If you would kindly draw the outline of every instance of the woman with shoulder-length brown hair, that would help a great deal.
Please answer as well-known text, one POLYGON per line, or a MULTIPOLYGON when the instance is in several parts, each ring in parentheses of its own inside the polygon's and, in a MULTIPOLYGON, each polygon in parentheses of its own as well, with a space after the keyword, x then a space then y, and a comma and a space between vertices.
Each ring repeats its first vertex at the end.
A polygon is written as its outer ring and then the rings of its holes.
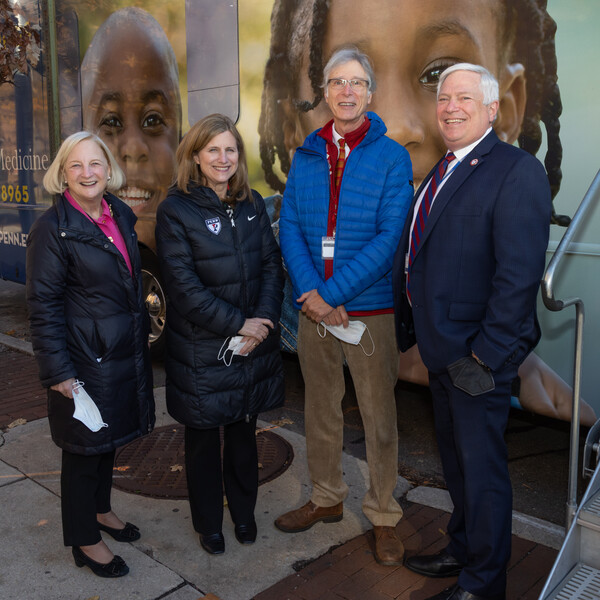
POLYGON ((283 376, 279 345, 279 320, 283 291, 281 256, 261 196, 249 187, 244 144, 233 122, 227 116, 215 114, 206 117, 194 125, 181 142, 176 154, 177 168, 176 183, 158 209, 156 234, 158 254, 167 295, 167 319, 166 390, 168 412, 185 427, 185 455, 189 498, 194 528, 199 533, 202 547, 211 554, 221 554, 225 547, 222 531, 224 486, 237 540, 243 544, 254 543, 257 533, 254 511, 258 485, 258 465, 255 436, 257 413, 282 405, 284 396, 283 376), (223 460, 220 448, 220 425, 224 428, 223 460))

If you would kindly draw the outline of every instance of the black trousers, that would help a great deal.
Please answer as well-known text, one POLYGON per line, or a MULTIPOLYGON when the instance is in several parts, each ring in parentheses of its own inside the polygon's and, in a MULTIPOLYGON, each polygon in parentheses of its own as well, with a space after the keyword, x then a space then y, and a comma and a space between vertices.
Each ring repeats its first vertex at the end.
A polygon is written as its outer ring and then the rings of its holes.
POLYGON ((223 516, 223 488, 224 488, 231 516, 236 525, 253 523, 258 487, 258 461, 255 432, 256 416, 248 423, 241 421, 224 426, 224 436, 223 455, 221 459, 220 428, 200 429, 185 427, 185 461, 189 499, 194 529, 203 536, 221 532, 223 516))
POLYGON ((99 455, 87 456, 73 454, 63 450, 62 455, 61 490, 61 505, 64 545, 69 546, 83 546, 97 544, 101 539, 101 535, 97 525, 97 513, 105 513, 111 510, 110 500, 115 451, 99 455))

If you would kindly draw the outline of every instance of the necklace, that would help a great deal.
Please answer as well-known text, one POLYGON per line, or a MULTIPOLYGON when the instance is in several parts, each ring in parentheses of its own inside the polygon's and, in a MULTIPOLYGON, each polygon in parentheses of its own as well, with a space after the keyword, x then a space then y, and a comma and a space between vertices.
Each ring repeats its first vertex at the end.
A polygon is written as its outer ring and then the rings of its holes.
MULTIPOLYGON (((86 211, 84 211, 87 216, 94 222, 97 224, 106 224, 106 218, 103 218, 103 211, 101 211, 100 216, 98 219, 95 218, 86 211)), ((109 209, 109 213, 111 220, 114 216, 113 211, 111 204, 107 203, 108 209, 109 209)))

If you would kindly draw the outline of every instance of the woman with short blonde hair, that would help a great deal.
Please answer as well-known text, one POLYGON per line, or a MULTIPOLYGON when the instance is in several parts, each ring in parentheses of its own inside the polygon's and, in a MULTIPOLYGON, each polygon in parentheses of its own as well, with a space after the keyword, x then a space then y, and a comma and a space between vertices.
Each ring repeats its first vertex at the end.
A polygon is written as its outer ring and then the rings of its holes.
POLYGON ((99 146, 103 153, 109 166, 109 175, 105 190, 114 194, 125 184, 125 177, 122 170, 106 145, 98 136, 93 133, 86 131, 82 131, 73 134, 66 139, 61 146, 54 160, 44 176, 43 181, 43 185, 47 192, 54 194, 62 194, 67 187, 67 183, 64 174, 65 163, 72 150, 81 142, 85 140, 92 140, 99 146))
POLYGON ((69 136, 62 144, 44 179, 46 190, 56 195, 54 204, 34 224, 28 236, 26 261, 27 281, 26 291, 32 341, 42 383, 48 390, 48 415, 52 440, 62 449, 61 500, 64 545, 70 547, 77 567, 87 566, 99 577, 120 577, 128 573, 128 566, 102 541, 101 532, 107 533, 118 542, 131 542, 141 537, 138 528, 116 516, 110 505, 115 449, 153 430, 155 418, 151 367, 148 350, 149 319, 144 303, 140 256, 134 229, 136 218, 130 208, 110 192, 123 186, 123 173, 105 144, 94 134, 83 131, 69 136), (79 406, 88 395, 95 404, 100 415, 79 406))

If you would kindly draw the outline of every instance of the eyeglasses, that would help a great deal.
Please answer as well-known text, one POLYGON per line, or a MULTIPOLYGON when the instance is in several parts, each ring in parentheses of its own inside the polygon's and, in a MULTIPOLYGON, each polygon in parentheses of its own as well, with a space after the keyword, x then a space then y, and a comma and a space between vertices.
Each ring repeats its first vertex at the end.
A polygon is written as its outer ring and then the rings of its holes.
POLYGON ((349 80, 341 78, 334 78, 327 81, 329 87, 335 90, 341 90, 345 88, 349 84, 352 90, 361 90, 365 89, 369 87, 369 81, 364 79, 351 79, 349 80))

